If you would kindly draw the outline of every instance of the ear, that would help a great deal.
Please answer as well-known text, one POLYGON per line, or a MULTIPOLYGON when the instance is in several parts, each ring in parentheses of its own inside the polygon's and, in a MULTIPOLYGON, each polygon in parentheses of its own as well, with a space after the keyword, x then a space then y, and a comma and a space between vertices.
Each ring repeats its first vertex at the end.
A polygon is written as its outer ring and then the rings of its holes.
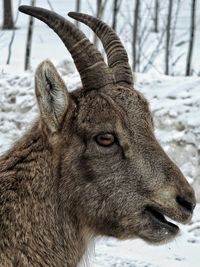
POLYGON ((53 133, 57 132, 60 128, 63 120, 63 118, 67 111, 69 106, 69 94, 65 85, 62 79, 54 66, 50 61, 46 60, 39 65, 36 71, 35 78, 35 88, 38 105, 40 110, 41 116, 43 120, 51 131, 53 133))

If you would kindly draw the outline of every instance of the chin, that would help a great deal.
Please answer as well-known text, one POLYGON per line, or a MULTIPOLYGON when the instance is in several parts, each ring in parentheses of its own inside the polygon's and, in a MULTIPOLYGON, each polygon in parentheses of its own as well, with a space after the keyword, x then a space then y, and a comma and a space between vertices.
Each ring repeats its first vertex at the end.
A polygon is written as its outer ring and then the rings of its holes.
POLYGON ((150 230, 148 233, 140 235, 140 238, 144 240, 147 243, 151 245, 159 245, 166 244, 172 241, 178 236, 179 236, 180 232, 179 229, 176 234, 168 233, 166 232, 162 233, 154 231, 150 232, 150 230))

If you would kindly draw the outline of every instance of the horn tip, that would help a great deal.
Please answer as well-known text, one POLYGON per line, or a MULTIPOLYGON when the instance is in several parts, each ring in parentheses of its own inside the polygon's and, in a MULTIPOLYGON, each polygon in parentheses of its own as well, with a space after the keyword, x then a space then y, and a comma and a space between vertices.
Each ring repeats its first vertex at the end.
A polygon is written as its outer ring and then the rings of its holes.
POLYGON ((18 10, 21 12, 25 13, 30 7, 31 6, 26 5, 22 5, 18 7, 18 10))
POLYGON ((80 13, 76 12, 70 12, 69 11, 68 16, 75 19, 78 18, 78 17, 80 13))

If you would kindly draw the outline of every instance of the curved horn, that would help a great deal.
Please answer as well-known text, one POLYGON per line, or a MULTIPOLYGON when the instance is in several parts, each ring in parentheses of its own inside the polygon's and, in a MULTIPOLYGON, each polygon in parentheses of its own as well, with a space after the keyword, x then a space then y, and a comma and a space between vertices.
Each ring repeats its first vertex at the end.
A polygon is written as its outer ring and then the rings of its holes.
POLYGON ((112 28, 108 26, 108 25, 97 18, 85 14, 74 12, 69 12, 68 15, 73 18, 87 25, 88 26, 95 32, 102 42, 107 55, 109 68, 112 68, 113 72, 114 73, 116 82, 120 84, 125 84, 131 86, 133 85, 133 77, 132 73, 131 68, 128 62, 128 56, 126 51, 119 38, 112 28))
POLYGON ((53 29, 61 39, 71 54, 80 75, 84 89, 88 90, 100 88, 108 84, 112 84, 114 82, 114 78, 112 72, 109 68, 104 61, 102 56, 96 48, 87 38, 84 33, 77 28, 70 22, 61 16, 54 12, 41 8, 29 6, 20 6, 19 11, 37 18, 42 21, 46 23, 49 27, 53 29))

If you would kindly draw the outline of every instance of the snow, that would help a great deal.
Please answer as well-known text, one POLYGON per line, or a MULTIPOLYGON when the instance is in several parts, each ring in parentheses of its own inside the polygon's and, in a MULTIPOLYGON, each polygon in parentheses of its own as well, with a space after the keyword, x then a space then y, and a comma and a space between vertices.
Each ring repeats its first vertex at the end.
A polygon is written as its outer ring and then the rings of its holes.
MULTIPOLYGON (((0 155, 4 152, 22 135, 35 119, 38 115, 38 111, 35 98, 34 89, 34 72, 37 65, 43 60, 48 58, 56 64, 58 69, 63 77, 69 90, 73 90, 79 85, 80 81, 79 77, 64 46, 58 39, 53 32, 46 27, 42 22, 35 21, 36 25, 33 42, 31 63, 33 69, 28 72, 23 72, 24 56, 24 52, 26 37, 26 27, 28 20, 27 16, 20 14, 18 22, 20 29, 16 31, 16 36, 13 46, 11 64, 7 67, 6 62, 8 45, 12 32, 4 32, 0 31, 0 48, 1 52, 0 59, 0 155)), ((165 150, 181 169, 189 181, 195 188, 197 199, 200 202, 200 92, 200 77, 173 77, 165 76, 151 71, 146 74, 136 74, 136 88, 144 94, 149 101, 154 118, 156 136, 165 150)), ((97 239, 95 253, 91 253, 90 261, 92 266, 99 267, 198 267, 200 260, 200 203, 196 207, 193 219, 189 225, 180 225, 182 232, 173 242, 158 246, 152 246, 147 244, 141 240, 134 240, 120 241, 109 238, 97 239)), ((70 11, 75 9, 73 1, 68 1, 64 9, 63 1, 59 1, 51 0, 57 12, 64 16, 70 11)), ((196 42, 197 50, 196 48, 195 65, 199 66, 199 43, 196 42)), ((36 5, 48 8, 47 1, 38 0, 36 5)), ((83 0, 83 6, 86 12, 86 7, 89 1, 83 0)), ((23 0, 21 4, 29 4, 29 0, 23 0)), ((184 5, 188 7, 185 1, 180 1, 184 3, 182 7, 184 16, 184 5)), ((183 61, 180 61, 178 66, 183 69, 183 61)), ((126 40, 127 33, 123 31, 123 36, 126 40)), ((13 1, 15 8, 18 1, 13 1)), ((158 60, 163 61, 160 56, 158 60)), ((0 11, 2 9, 0 1, 0 11)), ((158 63, 160 69, 161 63, 158 63)))

